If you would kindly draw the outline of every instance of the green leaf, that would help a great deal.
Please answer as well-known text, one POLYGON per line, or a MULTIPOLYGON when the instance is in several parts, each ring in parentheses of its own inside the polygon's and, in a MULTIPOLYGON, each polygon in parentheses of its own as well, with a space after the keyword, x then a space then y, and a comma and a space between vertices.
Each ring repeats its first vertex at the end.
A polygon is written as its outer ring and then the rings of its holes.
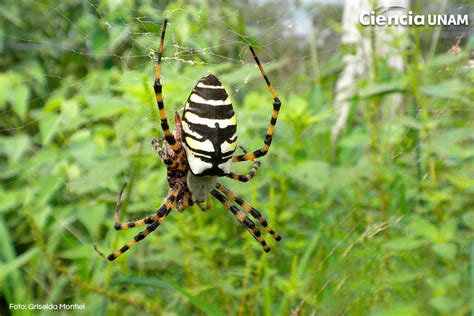
POLYGON ((23 28, 26 22, 23 17, 22 13, 19 9, 19 7, 12 6, 8 6, 6 2, 5 1, 5 6, 0 6, 0 16, 14 25, 18 29, 19 29, 23 28))
POLYGON ((300 163, 296 169, 292 171, 290 176, 294 178, 305 185, 316 190, 321 190, 325 188, 330 181, 329 170, 329 164, 324 161, 305 161, 300 163))
POLYGON ((64 98, 62 96, 58 95, 54 95, 49 98, 48 99, 43 108, 43 111, 46 112, 53 112, 61 108, 61 106, 64 102, 64 98))
POLYGON ((107 53, 109 39, 108 34, 107 32, 99 28, 96 28, 95 32, 93 33, 91 37, 92 51, 95 56, 95 57, 100 58, 107 53))
POLYGON ((177 293, 184 297, 192 304, 207 315, 218 316, 226 315, 216 306, 209 303, 205 302, 198 297, 192 295, 178 284, 174 282, 170 281, 166 281, 155 277, 146 278, 134 277, 125 277, 123 278, 119 278, 113 281, 111 285, 125 285, 129 286, 132 285, 153 287, 162 289, 162 288, 174 290, 177 293))
POLYGON ((96 205, 88 203, 77 206, 77 215, 82 224, 85 226, 92 236, 97 236, 100 227, 103 223, 104 216, 107 212, 106 204, 96 204, 96 205))
POLYGON ((12 90, 11 93, 15 96, 10 99, 11 104, 12 102, 14 112, 18 115, 21 120, 25 120, 26 118, 27 111, 28 107, 29 91, 28 87, 25 85, 14 85, 12 90))
POLYGON ((86 174, 82 177, 80 181, 76 181, 69 184, 69 189, 73 192, 80 194, 86 193, 96 189, 104 185, 108 181, 115 178, 119 173, 126 169, 129 163, 128 161, 122 158, 118 157, 114 157, 101 161, 99 161, 88 170, 86 174))
POLYGON ((437 55, 433 57, 434 58, 429 61, 429 66, 433 68, 437 68, 441 67, 444 71, 450 64, 453 64, 453 66, 456 66, 456 62, 457 63, 461 62, 466 59, 467 56, 465 52, 461 52, 460 54, 456 55, 446 52, 447 53, 437 55))
POLYGON ((79 111, 79 106, 75 100, 71 100, 65 101, 61 100, 61 111, 64 116, 69 119, 73 119, 74 118, 78 115, 79 111))
POLYGON ((110 37, 108 50, 111 54, 112 53, 127 39, 130 33, 130 28, 127 26, 123 27, 113 27, 110 31, 109 33, 110 37))
POLYGON ((0 189, 0 213, 2 213, 19 206, 23 203, 25 192, 25 188, 22 188, 18 190, 8 190, 4 191, 1 187, 0 189))
POLYGON ((423 276, 422 273, 418 272, 405 271, 401 271, 393 274, 394 275, 389 276, 388 281, 392 283, 403 283, 410 282, 417 279, 421 278, 423 276))
POLYGON ((127 106, 122 103, 124 102, 116 98, 96 97, 88 97, 87 100, 89 104, 89 107, 83 111, 82 115, 88 116, 94 120, 101 119, 113 116, 128 110, 127 106))
POLYGON ((320 86, 315 86, 311 89, 310 94, 308 99, 308 103, 313 110, 318 111, 320 110, 322 105, 324 101, 324 97, 320 86))
POLYGON ((348 148, 357 148, 355 149, 364 148, 370 143, 370 138, 368 134, 364 131, 361 129, 354 129, 350 134, 341 139, 340 146, 348 148))
POLYGON ((297 271, 297 278, 300 279, 302 278, 307 268, 307 266, 312 254, 316 248, 317 245, 320 238, 320 234, 318 233, 314 233, 312 238, 305 251, 301 260, 299 261, 297 271))
POLYGON ((474 134, 472 130, 468 128, 452 128, 452 129, 440 132, 433 136, 433 140, 432 149, 438 156, 443 157, 443 159, 447 158, 464 160, 474 156, 474 152, 464 145, 468 142, 472 142, 474 139, 474 134))
POLYGON ((400 123, 403 125, 413 129, 420 130, 421 130, 423 126, 422 125, 419 120, 415 119, 412 117, 407 116, 403 116, 400 120, 400 123))
POLYGON ((461 273, 459 272, 453 272, 451 273, 450 273, 444 277, 443 278, 443 282, 447 285, 452 287, 455 288, 459 287, 459 285, 461 281, 461 273))
MULTIPOLYGON (((2 284, 6 284, 3 287, 3 295, 8 300, 23 298, 28 294, 26 294, 30 289, 25 284, 28 274, 24 274, 22 270, 17 268, 10 272, 5 278, 7 282, 0 281, 0 292, 2 288, 2 284), (11 288, 11 297, 9 294, 11 288)), ((3 216, 0 215, 0 261, 11 262, 18 259, 17 257, 18 247, 17 239, 11 240, 15 237, 13 229, 9 229, 3 216)), ((24 200, 24 194, 21 199, 24 200)))
POLYGON ((407 84, 407 80, 393 80, 395 81, 374 84, 372 83, 370 84, 364 89, 360 92, 360 98, 368 98, 374 96, 397 92, 403 92, 406 88, 407 84))
MULTIPOLYGON (((232 83, 242 85, 242 82, 247 83, 252 80, 262 80, 261 77, 262 76, 256 65, 249 64, 251 65, 245 65, 238 68, 238 69, 220 76, 219 77, 221 81, 227 84, 232 83)), ((273 70, 278 69, 283 66, 287 62, 281 61, 277 61, 279 62, 274 62, 268 63, 264 65, 266 74, 268 74, 273 70)), ((267 91, 266 100, 270 97, 271 101, 271 96, 267 91)), ((264 86, 263 84, 262 90, 264 86)))
POLYGON ((441 244, 436 244, 432 246, 433 251, 440 256, 444 258, 453 260, 455 258, 457 250, 457 246, 455 244, 451 243, 445 243, 441 244))
POLYGON ((439 233, 437 228, 426 220, 420 217, 418 217, 413 221, 412 225, 414 233, 420 236, 422 236, 426 238, 432 242, 436 242, 439 241, 439 233))
POLYGON ((100 119, 109 117, 114 116, 118 114, 127 110, 127 108, 122 105, 110 104, 102 104, 104 105, 95 106, 84 110, 83 114, 92 118, 93 119, 100 119))
POLYGON ((422 93, 428 96, 441 98, 452 99, 459 99, 467 103, 472 105, 474 103, 468 99, 464 96, 468 88, 466 84, 458 79, 454 79, 450 80, 445 80, 435 84, 423 86, 421 88, 422 93))
POLYGON ((380 308, 382 307, 372 309, 370 315, 373 316, 412 316, 419 315, 419 313, 415 305, 403 304, 397 304, 394 306, 386 307, 380 308))
POLYGON ((441 224, 440 231, 440 237, 441 237, 443 241, 449 241, 455 238, 455 237, 457 230, 457 220, 453 218, 442 225, 441 224))
POLYGON ((459 307, 462 303, 463 302, 459 299, 455 299, 447 297, 435 297, 430 300, 430 304, 438 311, 447 313, 453 311, 459 307))
POLYGON ((45 113, 41 119, 39 125, 42 144, 44 146, 50 143, 55 134, 57 130, 58 125, 61 119, 60 115, 54 112, 48 112, 50 113, 45 113))
POLYGON ((423 243, 423 241, 413 239, 409 238, 398 238, 390 241, 385 244, 386 247, 390 249, 397 250, 411 250, 419 248, 423 243))
POLYGON ((18 161, 21 158, 28 148, 30 144, 30 139, 28 135, 22 134, 14 135, 8 137, 4 137, 0 138, 0 152, 5 154, 8 156, 9 162, 13 163, 18 161))
POLYGON ((60 253, 60 257, 66 259, 75 259, 90 258, 96 253, 91 252, 92 248, 92 244, 78 244, 60 253))
POLYGON ((35 178, 35 183, 38 189, 38 195, 36 199, 36 205, 45 205, 49 201, 56 191, 60 188, 64 181, 64 180, 53 175, 47 175, 35 178))
POLYGON ((472 229, 474 229, 474 211, 470 210, 472 211, 469 211, 465 214, 464 214, 462 218, 465 225, 466 225, 472 229))
POLYGON ((21 255, 17 257, 12 261, 11 261, 4 263, 2 262, 0 265, 0 283, 2 283, 5 277, 9 275, 11 273, 18 269, 25 264, 38 252, 38 248, 32 248, 26 252, 21 255))

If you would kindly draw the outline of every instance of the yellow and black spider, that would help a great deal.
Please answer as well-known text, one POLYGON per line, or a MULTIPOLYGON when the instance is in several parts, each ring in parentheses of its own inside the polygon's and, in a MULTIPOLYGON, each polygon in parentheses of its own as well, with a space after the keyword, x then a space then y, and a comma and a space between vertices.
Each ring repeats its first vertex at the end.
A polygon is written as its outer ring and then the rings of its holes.
POLYGON ((181 211, 196 203, 201 209, 206 210, 203 202, 208 200, 209 193, 213 196, 232 212, 239 222, 245 226, 250 233, 260 244, 266 253, 271 250, 263 238, 259 229, 251 219, 240 209, 229 201, 230 199, 257 220, 278 242, 282 237, 271 228, 261 213, 217 181, 218 177, 225 176, 243 182, 249 181, 255 174, 261 164, 255 159, 268 153, 281 104, 252 47, 248 46, 266 82, 274 100, 272 116, 264 141, 263 147, 253 152, 248 152, 242 147, 244 154, 234 156, 237 138, 235 114, 227 93, 216 76, 209 74, 199 80, 187 100, 182 117, 175 113, 175 132, 170 131, 163 103, 162 86, 160 79, 161 64, 167 20, 165 19, 162 31, 155 75, 154 88, 161 121, 161 126, 164 132, 164 139, 151 141, 167 169, 167 178, 169 186, 168 196, 154 214, 139 220, 121 224, 118 217, 121 201, 121 197, 126 185, 122 187, 117 199, 114 217, 116 231, 145 225, 149 225, 127 244, 118 250, 106 256, 94 245, 94 249, 104 258, 110 261, 114 260, 152 232, 164 221, 174 207, 181 211), (230 172, 232 162, 249 161, 255 162, 247 175, 240 175, 230 172))

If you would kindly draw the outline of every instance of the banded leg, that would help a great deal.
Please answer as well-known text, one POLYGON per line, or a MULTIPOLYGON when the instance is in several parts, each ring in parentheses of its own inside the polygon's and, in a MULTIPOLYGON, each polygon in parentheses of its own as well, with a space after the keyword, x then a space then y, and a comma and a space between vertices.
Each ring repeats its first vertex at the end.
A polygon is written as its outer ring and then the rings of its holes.
POLYGON ((273 135, 279 112, 281 106, 281 102, 277 95, 275 90, 271 84, 257 56, 253 48, 250 45, 249 47, 256 62, 265 80, 269 90, 274 100, 273 105, 273 110, 271 119, 267 131, 264 141, 264 146, 261 148, 253 152, 244 154, 242 155, 234 156, 233 159, 234 162, 251 160, 266 155, 270 147, 272 140, 273 135))
POLYGON ((263 215, 259 211, 252 207, 249 203, 245 201, 240 197, 235 194, 220 183, 216 183, 216 187, 220 192, 224 193, 226 197, 227 197, 239 205, 261 224, 266 230, 270 234, 272 235, 275 240, 280 241, 282 237, 276 232, 268 225, 267 221, 263 215))
MULTIPOLYGON (((228 174, 226 176, 235 180, 243 182, 247 182, 251 179, 253 178, 260 166, 260 162, 255 159, 253 159, 254 162, 252 167, 248 174, 244 175, 238 174, 231 172, 228 174)), ((244 154, 248 152, 247 151, 243 146, 240 146, 240 147, 244 153, 244 154)))
MULTIPOLYGON (((118 250, 108 255, 106 255, 98 249, 96 245, 94 243, 94 250, 102 257, 106 260, 111 261, 113 261, 131 248, 141 240, 143 239, 156 229, 160 224, 160 222, 156 221, 149 225, 141 232, 137 235, 128 243, 122 247, 118 250)), ((164 215, 163 219, 167 216, 167 215, 168 214, 164 215)))
MULTIPOLYGON (((118 196, 114 216, 114 227, 116 231, 122 230, 126 230, 130 228, 142 226, 146 224, 150 224, 158 220, 158 213, 160 209, 157 209, 156 213, 148 216, 142 219, 130 222, 124 223, 120 223, 119 218, 119 212, 121 205, 121 197, 125 188, 127 184, 126 182, 122 188, 118 196)), ((180 190, 179 191, 177 188, 172 190, 164 200, 161 207, 165 206, 171 208, 175 201, 180 190)))
POLYGON ((100 256, 109 261, 113 261, 114 260, 134 246, 140 241, 142 240, 151 233, 164 221, 171 211, 173 206, 175 205, 175 199, 181 190, 181 186, 178 186, 173 189, 175 191, 172 195, 174 198, 167 199, 164 204, 161 205, 154 216, 154 221, 146 227, 143 231, 138 234, 128 243, 122 247, 118 250, 108 255, 106 255, 99 250, 95 244, 94 245, 95 250, 100 256))
POLYGON ((235 206, 230 203, 223 194, 218 191, 214 189, 211 193, 214 197, 222 203, 227 208, 231 211, 240 223, 244 225, 251 234, 260 244, 265 252, 269 252, 270 248, 265 241, 261 235, 260 231, 253 221, 249 218, 240 210, 235 206))
POLYGON ((161 79, 161 62, 164 45, 164 41, 166 30, 167 23, 167 19, 164 20, 164 22, 160 42, 160 46, 157 59, 156 71, 155 74, 154 86, 153 86, 155 94, 157 104, 160 114, 161 126, 163 130, 166 140, 175 153, 181 156, 182 154, 177 143, 175 138, 170 130, 166 115, 164 108, 161 79))

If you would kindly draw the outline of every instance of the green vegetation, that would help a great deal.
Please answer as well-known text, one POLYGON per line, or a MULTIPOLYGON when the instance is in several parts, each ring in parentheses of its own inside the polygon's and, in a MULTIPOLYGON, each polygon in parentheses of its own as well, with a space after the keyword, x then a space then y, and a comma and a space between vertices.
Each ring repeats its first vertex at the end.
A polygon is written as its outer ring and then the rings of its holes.
MULTIPOLYGON (((395 43, 408 66, 401 73, 392 70, 383 56, 374 56, 374 74, 356 82, 358 86, 347 128, 333 147, 330 138, 333 116, 334 85, 342 68, 341 57, 345 51, 325 50, 306 52, 290 34, 282 33, 278 9, 268 5, 261 9, 236 8, 227 0, 216 6, 203 1, 154 5, 151 1, 103 1, 99 4, 51 1, 0 4, 0 180, 0 314, 29 315, 40 311, 8 310, 9 303, 86 303, 86 315, 128 314, 141 309, 165 315, 287 315, 291 313, 306 315, 465 315, 472 311, 474 202, 473 71, 468 67, 472 38, 463 38, 459 55, 447 52, 456 39, 439 44, 434 28, 409 28, 411 43, 395 43), (224 183, 259 209, 283 238, 279 244, 263 233, 272 250, 268 255, 216 200, 208 213, 194 206, 181 213, 174 211, 153 234, 113 263, 104 262, 92 249, 93 242, 108 253, 129 241, 140 229, 118 232, 113 229, 114 200, 124 180, 128 182, 121 219, 136 219, 153 212, 167 193, 166 171, 150 144, 152 138, 161 137, 152 89, 154 60, 165 11, 170 20, 163 65, 164 94, 168 118, 181 109, 196 81, 209 71, 217 74, 232 96, 239 123, 239 143, 249 149, 260 147, 271 113, 272 99, 245 45, 253 43, 283 103, 272 146, 255 178, 246 184, 223 179, 224 183), (400 108, 393 108, 390 99, 397 92, 405 99, 400 108)), ((334 12, 335 20, 325 17, 326 28, 340 22, 334 12)), ((236 172, 249 169, 248 163, 234 168, 236 172)))

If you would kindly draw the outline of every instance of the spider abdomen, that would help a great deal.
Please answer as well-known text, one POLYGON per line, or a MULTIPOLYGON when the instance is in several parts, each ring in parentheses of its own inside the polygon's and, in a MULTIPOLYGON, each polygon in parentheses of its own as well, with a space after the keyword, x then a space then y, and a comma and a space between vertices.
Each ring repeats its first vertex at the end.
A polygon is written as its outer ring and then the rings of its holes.
POLYGON ((197 176, 221 176, 229 173, 232 160, 232 156, 235 151, 237 138, 236 131, 237 126, 236 117, 231 103, 227 93, 218 79, 214 75, 210 74, 198 81, 190 95, 186 103, 182 117, 182 125, 183 143, 190 171, 197 176))

